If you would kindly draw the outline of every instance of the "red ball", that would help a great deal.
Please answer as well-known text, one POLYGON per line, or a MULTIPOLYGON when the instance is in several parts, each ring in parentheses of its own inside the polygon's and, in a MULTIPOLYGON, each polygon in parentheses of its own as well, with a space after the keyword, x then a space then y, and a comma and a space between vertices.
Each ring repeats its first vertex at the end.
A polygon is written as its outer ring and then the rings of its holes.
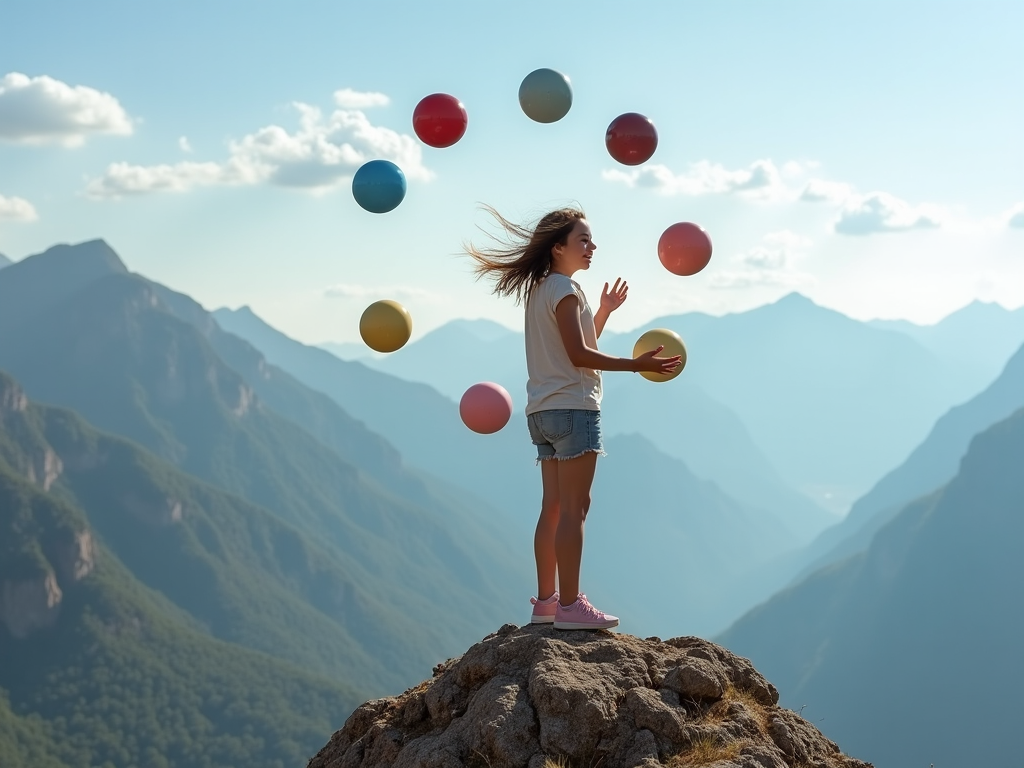
POLYGON ((416 134, 425 144, 437 148, 449 147, 461 139, 465 132, 468 124, 468 115, 462 103, 450 94, 437 93, 424 97, 417 105, 413 114, 413 127, 416 134))
POLYGON ((614 119, 607 129, 605 140, 608 151, 613 158, 620 163, 631 166, 644 163, 654 154, 658 143, 657 132, 652 122, 646 117, 637 113, 626 113, 614 119))
POLYGON ((512 399, 508 392, 500 385, 490 382, 482 382, 472 386, 466 391, 461 399, 459 408, 461 417, 466 426, 473 431, 482 434, 490 434, 498 431, 504 427, 510 419, 512 411, 512 399))
POLYGON ((689 276, 698 273, 709 263, 712 253, 712 244, 710 238, 704 229, 693 223, 684 222, 674 224, 664 231, 658 242, 658 252, 659 258, 664 267, 676 275, 689 276))

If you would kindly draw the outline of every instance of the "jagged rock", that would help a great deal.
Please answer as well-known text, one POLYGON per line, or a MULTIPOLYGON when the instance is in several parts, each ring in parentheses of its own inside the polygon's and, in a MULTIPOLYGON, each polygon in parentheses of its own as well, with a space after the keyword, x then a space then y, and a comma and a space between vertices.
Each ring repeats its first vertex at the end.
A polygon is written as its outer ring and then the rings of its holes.
POLYGON ((309 764, 308 768, 575 768, 647 768, 713 765, 717 768, 865 768, 868 764, 843 755, 837 746, 794 712, 777 707, 778 691, 745 660, 712 643, 691 636, 663 641, 607 632, 559 632, 548 625, 504 626, 459 657, 436 667, 432 678, 399 696, 370 701, 357 709, 309 764))
POLYGON ((69 583, 80 581, 93 571, 95 564, 95 545, 91 532, 87 530, 81 530, 71 535, 68 540, 57 545, 53 561, 59 575, 60 580, 66 587, 69 583))
POLYGON ((4 581, 0 590, 0 619, 12 636, 18 639, 24 639, 39 629, 51 626, 57 617, 62 599, 62 592, 54 575, 50 573, 34 579, 4 581))
POLYGON ((33 454, 26 469, 26 475, 28 480, 41 486, 44 491, 49 491, 54 482, 59 478, 63 471, 63 464, 60 458, 51 448, 48 447, 33 454))

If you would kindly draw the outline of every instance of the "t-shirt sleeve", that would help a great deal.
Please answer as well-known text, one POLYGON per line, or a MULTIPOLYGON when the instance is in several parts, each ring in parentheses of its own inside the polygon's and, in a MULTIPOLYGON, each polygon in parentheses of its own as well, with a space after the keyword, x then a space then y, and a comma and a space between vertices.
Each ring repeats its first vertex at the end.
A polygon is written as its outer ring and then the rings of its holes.
POLYGON ((551 275, 548 280, 550 287, 546 292, 547 308, 553 314, 559 302, 567 296, 572 295, 577 295, 571 279, 559 274, 555 280, 551 280, 551 275))

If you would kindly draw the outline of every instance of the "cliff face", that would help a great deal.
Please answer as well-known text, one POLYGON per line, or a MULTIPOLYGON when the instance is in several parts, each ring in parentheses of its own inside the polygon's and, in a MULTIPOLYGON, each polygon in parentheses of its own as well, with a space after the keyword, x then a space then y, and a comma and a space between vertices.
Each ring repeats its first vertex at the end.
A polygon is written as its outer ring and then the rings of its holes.
POLYGON ((4 625, 13 637, 24 640, 40 629, 52 626, 58 617, 65 590, 90 574, 95 566, 95 551, 92 533, 86 529, 59 535, 54 541, 43 542, 49 569, 37 576, 0 579, 0 625, 4 625))
POLYGON ((9 446, 0 445, 0 460, 6 460, 9 465, 29 481, 42 487, 47 492, 63 471, 63 464, 59 456, 29 428, 24 424, 29 401, 22 388, 11 378, 0 372, 0 433, 13 430, 18 443, 17 450, 8 450, 9 446))
MULTIPOLYGON (((49 508, 33 515, 31 502, 4 478, 0 478, 0 626, 5 626, 13 637, 23 639, 42 629, 53 625, 58 616, 65 591, 92 571, 95 563, 95 549, 92 535, 82 520, 74 524, 66 520, 58 522, 49 508)), ((0 372, 0 470, 10 471, 47 492, 62 474, 63 464, 59 456, 42 438, 30 412, 30 404, 23 390, 11 378, 0 372)))
POLYGON ((56 621, 63 595, 54 574, 50 573, 38 578, 21 580, 4 580, 0 587, 0 623, 4 624, 14 638, 23 639, 40 629, 50 626, 56 621))
POLYGON ((664 641, 603 632, 561 632, 545 625, 506 625, 459 657, 435 668, 433 677, 400 696, 369 701, 357 709, 309 764, 308 768, 586 768, 599 765, 605 768, 713 765, 717 768, 863 768, 869 764, 847 757, 815 728, 793 712, 777 706, 778 692, 749 662, 712 643, 691 636, 664 641))

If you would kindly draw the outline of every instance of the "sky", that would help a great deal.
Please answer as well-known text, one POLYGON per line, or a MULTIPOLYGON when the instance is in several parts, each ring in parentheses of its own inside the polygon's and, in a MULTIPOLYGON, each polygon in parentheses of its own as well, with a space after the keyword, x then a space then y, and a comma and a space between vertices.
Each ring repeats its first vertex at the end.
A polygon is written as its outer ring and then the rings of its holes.
POLYGON ((460 244, 486 241, 486 203, 524 224, 567 202, 585 208, 598 248, 592 269, 577 277, 594 304, 605 280, 627 279, 631 295, 607 327, 625 332, 657 316, 692 311, 725 314, 769 303, 794 290, 854 318, 902 318, 930 324, 973 300, 994 301, 1014 310, 1024 300, 1024 2, 1000 2, 731 2, 430 2, 58 2, 0 5, 0 252, 15 261, 58 244, 104 238, 132 270, 194 297, 209 309, 247 305, 273 325, 305 343, 357 341, 359 314, 374 299, 396 299, 411 311, 416 337, 454 318, 486 318, 521 328, 523 310, 474 280, 460 244), (410 115, 420 98, 439 91, 457 96, 470 114, 467 134, 450 149, 427 148, 413 135, 410 115), (409 180, 403 204, 387 215, 364 212, 351 197, 351 176, 362 163, 379 157, 397 162, 409 180), (715 254, 705 271, 686 279, 669 274, 656 258, 657 238, 680 220, 697 223, 710 233, 715 254), (516 100, 521 79, 542 66, 568 75, 575 95, 571 111, 557 124, 533 123, 516 100), (607 124, 623 112, 641 112, 657 126, 660 144, 649 162, 633 168, 616 164, 603 146, 607 124))

